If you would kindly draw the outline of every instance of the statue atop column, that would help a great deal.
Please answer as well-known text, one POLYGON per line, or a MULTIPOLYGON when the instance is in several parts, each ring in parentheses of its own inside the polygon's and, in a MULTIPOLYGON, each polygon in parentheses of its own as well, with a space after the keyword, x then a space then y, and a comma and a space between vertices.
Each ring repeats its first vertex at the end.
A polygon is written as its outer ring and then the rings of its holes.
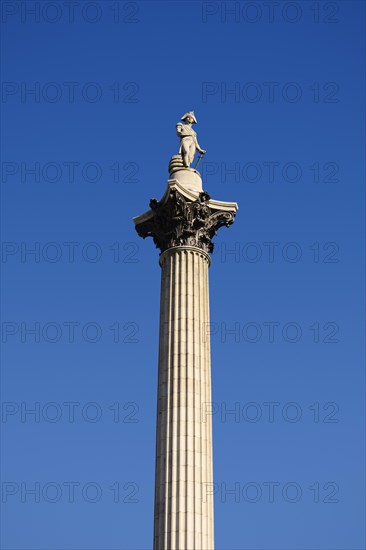
POLYGON ((177 126, 177 134, 181 140, 179 152, 170 162, 170 175, 165 192, 160 200, 150 199, 150 209, 134 219, 136 233, 144 239, 151 237, 160 252, 159 263, 162 269, 161 286, 160 326, 156 445, 154 525, 154 550, 214 550, 214 520, 213 493, 206 489, 213 486, 212 469, 212 429, 210 416, 207 421, 201 421, 202 403, 212 403, 211 384, 210 345, 209 337, 202 339, 202 327, 210 324, 209 310, 208 271, 214 238, 220 228, 233 224, 238 207, 237 203, 213 200, 207 192, 202 190, 202 179, 195 166, 190 168, 197 150, 202 156, 205 152, 199 145, 192 125, 197 122, 193 112, 187 112, 177 126))
POLYGON ((192 126, 192 124, 197 124, 197 120, 192 110, 183 115, 181 119, 184 122, 178 122, 176 125, 176 131, 177 135, 180 139, 180 146, 178 154, 172 157, 169 164, 169 171, 170 173, 180 168, 189 169, 194 159, 196 151, 198 151, 200 155, 194 168, 195 170, 200 160, 206 151, 200 147, 197 139, 197 135, 192 126))
POLYGON ((196 151, 196 150, 202 155, 206 153, 199 145, 197 140, 197 136, 196 132, 192 129, 192 124, 197 124, 197 121, 193 111, 185 113, 181 119, 183 123, 181 122, 177 123, 176 128, 177 134, 181 141, 180 146, 179 153, 182 157, 184 167, 190 167, 193 161, 196 151))

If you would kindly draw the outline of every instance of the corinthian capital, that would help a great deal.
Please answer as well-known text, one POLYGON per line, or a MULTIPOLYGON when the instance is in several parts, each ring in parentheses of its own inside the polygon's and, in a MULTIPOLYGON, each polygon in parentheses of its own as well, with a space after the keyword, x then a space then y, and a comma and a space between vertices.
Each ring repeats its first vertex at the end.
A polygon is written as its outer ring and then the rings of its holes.
POLYGON ((220 227, 231 225, 234 221, 235 215, 238 207, 236 203, 223 202, 214 200, 204 191, 196 192, 183 186, 175 179, 170 179, 168 183, 168 187, 161 200, 151 199, 149 211, 134 219, 136 231, 143 238, 152 237, 156 246, 162 252, 170 248, 184 246, 193 246, 201 249, 206 252, 212 252, 214 247, 212 240, 220 227))

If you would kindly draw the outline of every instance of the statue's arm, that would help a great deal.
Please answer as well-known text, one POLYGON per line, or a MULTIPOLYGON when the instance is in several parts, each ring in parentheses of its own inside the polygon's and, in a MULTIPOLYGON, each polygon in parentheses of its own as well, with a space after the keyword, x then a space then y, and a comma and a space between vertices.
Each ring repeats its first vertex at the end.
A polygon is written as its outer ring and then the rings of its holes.
POLYGON ((200 152, 198 153, 205 154, 206 152, 206 150, 204 150, 200 147, 198 142, 197 137, 195 137, 195 141, 196 149, 200 152))

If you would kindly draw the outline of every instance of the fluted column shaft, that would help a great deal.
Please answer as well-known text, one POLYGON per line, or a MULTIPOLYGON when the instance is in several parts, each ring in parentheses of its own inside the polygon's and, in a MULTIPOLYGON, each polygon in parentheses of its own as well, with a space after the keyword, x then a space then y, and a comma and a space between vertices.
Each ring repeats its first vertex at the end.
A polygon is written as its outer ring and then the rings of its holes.
POLYGON ((210 344, 206 331, 209 321, 209 296, 208 281, 209 255, 201 249, 191 246, 172 247, 161 254, 160 263, 162 268, 159 357, 157 421, 154 534, 154 550, 214 550, 213 517, 213 497, 209 489, 212 483, 212 424, 210 415, 203 415, 204 403, 211 403, 210 344))

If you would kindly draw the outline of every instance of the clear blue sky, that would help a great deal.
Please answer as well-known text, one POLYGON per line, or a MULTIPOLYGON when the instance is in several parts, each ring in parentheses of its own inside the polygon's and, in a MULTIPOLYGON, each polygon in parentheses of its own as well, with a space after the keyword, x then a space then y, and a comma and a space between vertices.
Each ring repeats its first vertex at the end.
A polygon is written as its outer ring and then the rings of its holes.
POLYGON ((201 168, 205 188, 215 199, 239 202, 236 224, 219 232, 210 270, 216 549, 221 550, 361 550, 364 545, 364 264, 364 68, 365 4, 357 1, 337 2, 116 2, 99 0, 95 2, 2 2, 2 100, 3 282, 3 367, 2 548, 9 550, 93 550, 148 549, 152 547, 156 396, 160 270, 153 242, 139 240, 131 219, 146 210, 151 197, 160 198, 166 188, 168 159, 178 151, 175 123, 188 110, 196 110, 199 143, 208 151, 201 168))

